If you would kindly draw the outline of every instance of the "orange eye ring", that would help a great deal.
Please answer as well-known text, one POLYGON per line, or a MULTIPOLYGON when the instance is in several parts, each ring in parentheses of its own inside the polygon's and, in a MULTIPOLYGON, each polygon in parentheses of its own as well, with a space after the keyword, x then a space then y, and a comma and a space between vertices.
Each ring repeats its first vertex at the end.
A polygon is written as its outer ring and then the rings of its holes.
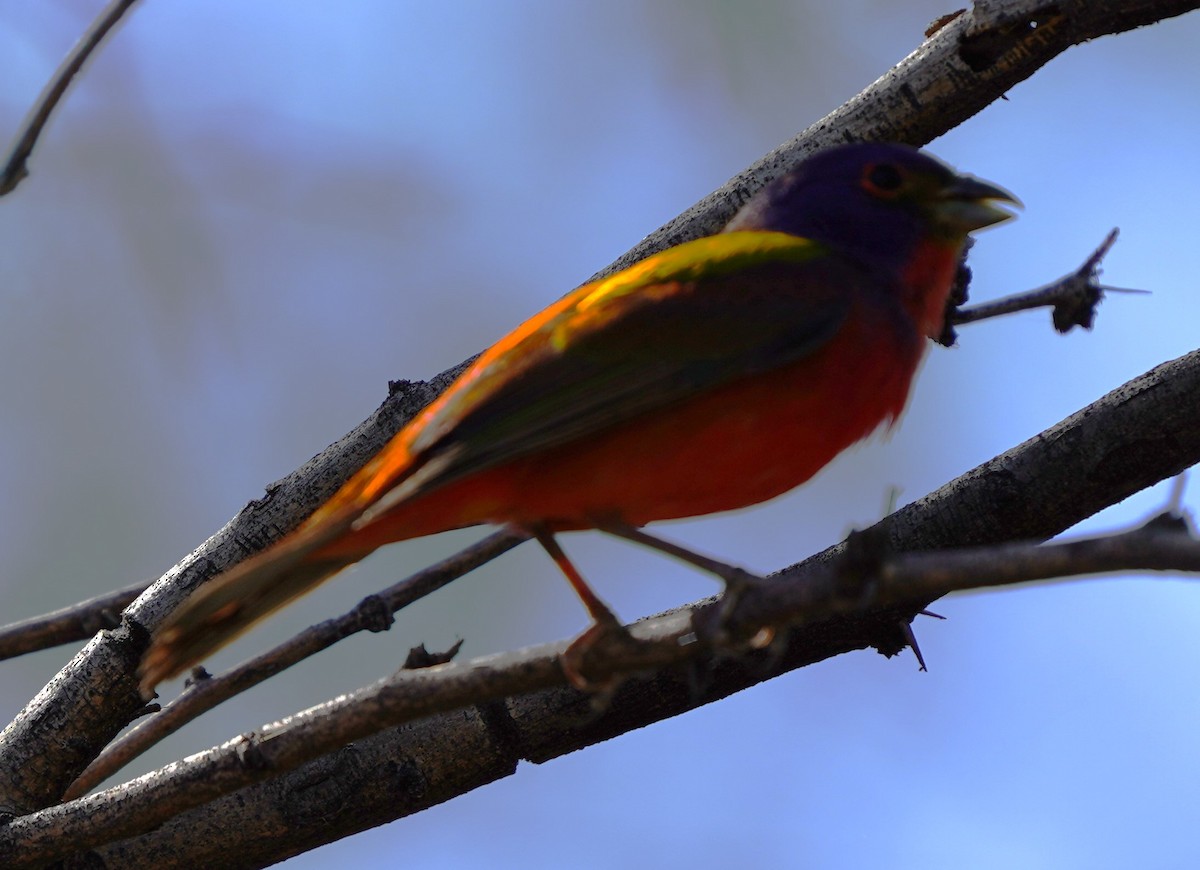
POLYGON ((903 171, 892 163, 872 163, 864 167, 861 179, 861 185, 868 192, 884 198, 894 198, 904 186, 905 179, 903 171))

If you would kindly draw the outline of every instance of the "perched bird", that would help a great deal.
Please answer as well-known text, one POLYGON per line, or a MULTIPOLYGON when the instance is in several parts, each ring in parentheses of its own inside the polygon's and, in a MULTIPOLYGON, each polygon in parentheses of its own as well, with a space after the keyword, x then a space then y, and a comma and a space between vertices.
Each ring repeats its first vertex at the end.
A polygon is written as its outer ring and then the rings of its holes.
POLYGON ((480 523, 503 524, 536 536, 574 585, 597 626, 612 628, 617 622, 563 554, 553 535, 569 530, 598 529, 651 544, 728 577, 721 564, 680 551, 637 530, 649 522, 736 509, 770 499, 806 481, 840 452, 900 415, 928 340, 941 334, 952 280, 968 233, 1012 217, 998 202, 1017 203, 1005 189, 956 172, 923 152, 895 144, 853 144, 818 152, 756 194, 720 233, 676 246, 566 295, 499 340, 295 531, 202 587, 159 628, 141 667, 142 688, 148 692, 240 634, 253 623, 385 544, 480 523))

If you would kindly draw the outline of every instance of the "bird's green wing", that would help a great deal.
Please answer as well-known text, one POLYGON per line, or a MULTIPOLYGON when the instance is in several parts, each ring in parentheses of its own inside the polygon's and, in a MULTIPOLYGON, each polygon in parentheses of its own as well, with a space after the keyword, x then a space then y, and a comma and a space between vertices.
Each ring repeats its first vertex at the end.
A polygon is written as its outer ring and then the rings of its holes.
POLYGON ((416 465, 371 513, 470 473, 582 438, 741 377, 780 367, 815 351, 833 335, 848 311, 854 287, 868 279, 855 268, 810 240, 775 232, 735 232, 704 238, 663 252, 609 278, 580 288, 528 321, 479 357, 450 389, 410 445, 416 465))

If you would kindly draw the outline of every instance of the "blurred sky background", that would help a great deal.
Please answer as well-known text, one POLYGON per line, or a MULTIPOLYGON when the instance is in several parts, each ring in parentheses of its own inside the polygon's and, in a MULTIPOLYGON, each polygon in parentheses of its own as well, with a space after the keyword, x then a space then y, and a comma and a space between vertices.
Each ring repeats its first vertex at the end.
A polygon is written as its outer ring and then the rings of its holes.
MULTIPOLYGON (((5 623, 165 572, 254 496, 366 417, 384 399, 388 379, 429 377, 482 348, 754 160, 850 97, 914 48, 945 2, 517 2, 144 2, 86 70, 31 160, 32 177, 0 204, 0 608, 5 623)), ((955 596, 935 606, 949 620, 916 625, 931 671, 865 651, 813 666, 700 710, 518 774, 455 801, 295 859, 289 866, 537 867, 1096 868, 1197 866, 1196 812, 1200 797, 1199 593, 1184 582, 1128 578, 955 596)), ((878 518, 893 485, 906 503, 1032 435, 1136 375, 1198 346, 1196 204, 1200 191, 1200 15, 1074 48, 930 148, 955 166, 1011 188, 1027 205, 1019 221, 983 235, 973 254, 975 300, 1032 288, 1076 267, 1115 225, 1123 235, 1105 264, 1104 281, 1154 292, 1106 299, 1094 332, 1056 336, 1042 312, 964 328, 957 350, 933 349, 896 436, 849 452, 807 487, 763 507, 659 530, 762 572, 785 566, 878 518)), ((541 553, 527 546, 402 613, 393 632, 354 639, 193 724, 136 766, 139 773, 391 672, 416 642, 440 648, 464 637, 464 657, 574 635, 587 621, 567 585, 541 553)), ((0 0, 0 134, 6 139, 101 2, 0 0)), ((711 580, 652 554, 588 534, 564 543, 604 596, 629 619, 713 593, 711 580)), ((209 662, 225 668, 478 536, 462 533, 390 547, 282 614, 209 662)), ((6 722, 75 651, 67 647, 0 664, 0 712, 6 722)), ((1087 530, 1109 530, 1148 516, 1167 498, 1162 486, 1088 521, 1087 530)))

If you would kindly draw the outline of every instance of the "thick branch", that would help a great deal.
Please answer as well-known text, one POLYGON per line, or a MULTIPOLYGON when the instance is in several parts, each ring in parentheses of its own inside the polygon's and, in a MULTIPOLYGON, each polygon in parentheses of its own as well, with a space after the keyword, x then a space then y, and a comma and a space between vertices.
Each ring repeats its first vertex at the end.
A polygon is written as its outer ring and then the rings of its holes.
MULTIPOLYGON (((553 687, 567 689, 559 661, 565 642, 418 671, 403 671, 374 685, 342 697, 105 792, 15 820, 0 840, 0 856, 9 866, 61 856, 149 829, 191 808, 287 772, 355 741, 434 715, 553 687)), ((862 572, 856 556, 813 564, 781 581, 757 585, 747 592, 739 611, 742 619, 754 614, 750 635, 762 629, 808 628, 835 618, 913 612, 924 601, 954 591, 1073 575, 1132 570, 1200 572, 1200 545, 1183 522, 1163 517, 1138 529, 1110 537, 1041 546, 1021 542, 968 551, 901 554, 881 559, 862 572)), ((695 640, 688 609, 638 623, 639 645, 625 645, 593 662, 595 678, 627 677, 652 670, 657 678, 680 678, 679 664, 690 663, 702 672, 711 669, 720 653, 695 640)), ((776 651, 750 654, 748 665, 769 668, 774 655, 786 656, 786 639, 776 651)), ((221 864, 244 850, 219 837, 221 864)), ((118 863, 138 863, 127 851, 118 863)))

